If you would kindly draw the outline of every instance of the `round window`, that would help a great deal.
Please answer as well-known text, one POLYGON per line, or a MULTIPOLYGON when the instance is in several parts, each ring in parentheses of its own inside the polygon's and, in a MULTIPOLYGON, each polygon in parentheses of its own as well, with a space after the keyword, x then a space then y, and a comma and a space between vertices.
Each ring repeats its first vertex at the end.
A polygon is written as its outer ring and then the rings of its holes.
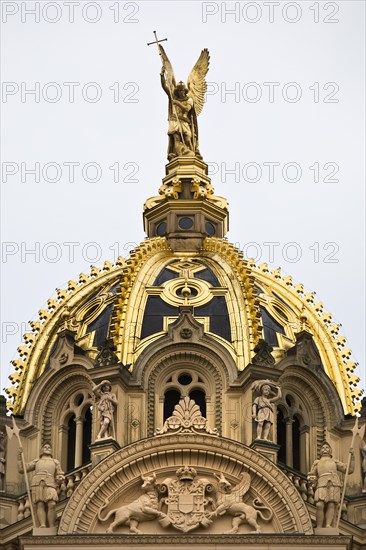
POLYGON ((191 229, 193 225, 193 222, 192 218, 186 217, 182 217, 181 219, 180 217, 178 224, 180 229, 187 230, 191 229))
POLYGON ((216 228, 215 227, 211 222, 207 221, 206 220, 205 227, 206 233, 210 236, 214 236, 216 232, 216 228))
POLYGON ((192 378, 191 375, 184 373, 182 374, 180 374, 178 378, 178 382, 183 385, 188 385, 192 382, 192 378))
POLYGON ((165 236, 167 232, 167 223, 164 221, 159 223, 156 229, 156 234, 159 236, 165 236))

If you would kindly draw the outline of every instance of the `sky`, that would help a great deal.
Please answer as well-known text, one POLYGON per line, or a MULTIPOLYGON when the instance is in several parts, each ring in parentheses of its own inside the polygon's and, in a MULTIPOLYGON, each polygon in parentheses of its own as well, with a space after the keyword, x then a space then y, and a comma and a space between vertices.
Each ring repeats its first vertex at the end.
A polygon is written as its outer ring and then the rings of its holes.
POLYGON ((360 366, 361 387, 366 385, 364 355, 365 315, 365 215, 364 132, 365 52, 364 1, 311 2, 305 1, 200 2, 108 1, 90 2, 84 0, 51 2, 2 1, 2 100, 1 315, 1 389, 10 385, 7 377, 29 320, 38 318, 37 313, 59 289, 93 265, 125 255, 143 239, 142 210, 145 198, 156 195, 165 171, 167 142, 167 98, 160 85, 160 59, 155 45, 147 46, 156 30, 173 65, 177 80, 186 80, 202 49, 208 47, 211 58, 205 107, 199 118, 200 150, 209 167, 216 194, 227 197, 230 205, 230 230, 227 238, 258 263, 266 262, 304 285, 305 289, 317 292, 317 298, 342 326, 341 331, 360 366))

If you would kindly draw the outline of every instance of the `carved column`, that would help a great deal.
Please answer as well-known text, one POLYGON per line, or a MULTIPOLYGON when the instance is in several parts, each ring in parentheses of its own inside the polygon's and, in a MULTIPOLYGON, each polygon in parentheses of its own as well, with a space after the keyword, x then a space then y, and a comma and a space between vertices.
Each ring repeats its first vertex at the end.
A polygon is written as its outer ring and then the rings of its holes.
POLYGON ((75 449, 75 468, 76 468, 82 465, 82 459, 83 437, 83 420, 81 416, 79 416, 75 418, 76 426, 75 449))
POLYGON ((286 420, 286 465, 292 468, 293 466, 293 445, 292 428, 293 420, 288 417, 286 420))
POLYGON ((59 459, 63 470, 66 471, 67 467, 67 463, 68 441, 68 427, 63 424, 58 427, 59 439, 58 445, 59 451, 59 459))
POLYGON ((305 473, 309 471, 310 465, 310 427, 305 425, 300 428, 300 470, 305 473))

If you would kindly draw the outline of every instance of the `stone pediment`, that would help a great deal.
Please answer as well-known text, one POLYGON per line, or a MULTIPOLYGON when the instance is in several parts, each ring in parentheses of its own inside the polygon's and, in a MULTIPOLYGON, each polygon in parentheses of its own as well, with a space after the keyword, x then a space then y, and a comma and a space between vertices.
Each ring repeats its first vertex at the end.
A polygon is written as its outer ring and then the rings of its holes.
POLYGON ((58 535, 121 534, 169 535, 194 531, 195 534, 214 535, 229 533, 249 534, 254 532, 291 534, 298 533, 312 534, 312 526, 306 506, 296 488, 276 465, 252 449, 240 443, 206 434, 166 434, 139 441, 117 451, 103 460, 82 480, 70 499, 60 520, 58 535), (238 513, 244 520, 238 519, 238 513))
POLYGON ((179 316, 177 320, 169 326, 168 331, 168 337, 170 337, 173 342, 192 341, 198 341, 202 339, 204 335, 204 329, 203 325, 196 320, 193 315, 193 311, 192 307, 188 306, 181 306, 179 309, 179 316))

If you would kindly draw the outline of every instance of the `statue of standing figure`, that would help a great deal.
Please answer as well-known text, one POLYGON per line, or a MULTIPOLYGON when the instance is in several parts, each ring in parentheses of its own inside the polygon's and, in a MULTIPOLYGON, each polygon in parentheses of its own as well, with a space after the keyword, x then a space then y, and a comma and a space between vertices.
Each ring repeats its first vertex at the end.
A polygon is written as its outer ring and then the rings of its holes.
POLYGON ((261 393, 255 399, 252 406, 252 417, 257 423, 257 430, 256 439, 268 440, 270 429, 274 422, 274 407, 273 403, 281 398, 282 394, 280 386, 269 380, 260 380, 253 383, 252 386, 253 391, 261 393))
MULTIPOLYGON (((36 517, 40 528, 55 527, 56 523, 56 504, 58 500, 58 494, 57 490, 64 480, 64 474, 61 468, 59 461, 53 458, 50 444, 46 443, 41 447, 40 457, 27 464, 26 465, 26 472, 35 471, 31 483, 31 496, 32 502, 36 507, 36 517)), ((22 457, 23 449, 20 447, 18 459, 18 469, 21 474, 25 473, 23 468, 22 457)))
POLYGON ((116 396, 112 391, 111 383, 107 380, 103 380, 102 382, 92 388, 92 390, 98 400, 97 409, 99 413, 100 425, 100 429, 98 434, 96 440, 111 438, 115 438, 115 434, 113 416, 115 408, 118 404, 116 396))
POLYGON ((209 53, 207 49, 202 50, 199 58, 192 70, 187 81, 187 86, 181 81, 177 84, 175 78, 173 68, 169 60, 163 47, 158 43, 159 53, 162 59, 161 80, 161 84, 169 99, 168 124, 168 160, 170 161, 177 157, 182 156, 196 157, 202 160, 202 157, 199 151, 197 118, 202 111, 204 103, 204 99, 207 87, 205 79, 209 66, 209 53))
MULTIPOLYGON (((332 449, 328 442, 324 442, 320 451, 320 458, 314 462, 308 475, 308 479, 315 487, 316 520, 317 528, 335 528, 337 521, 338 509, 341 499, 341 490, 342 484, 338 472, 346 473, 347 465, 332 458, 332 449)), ((350 451, 351 457, 349 472, 351 474, 354 472, 355 460, 353 449, 351 447, 350 451)))

